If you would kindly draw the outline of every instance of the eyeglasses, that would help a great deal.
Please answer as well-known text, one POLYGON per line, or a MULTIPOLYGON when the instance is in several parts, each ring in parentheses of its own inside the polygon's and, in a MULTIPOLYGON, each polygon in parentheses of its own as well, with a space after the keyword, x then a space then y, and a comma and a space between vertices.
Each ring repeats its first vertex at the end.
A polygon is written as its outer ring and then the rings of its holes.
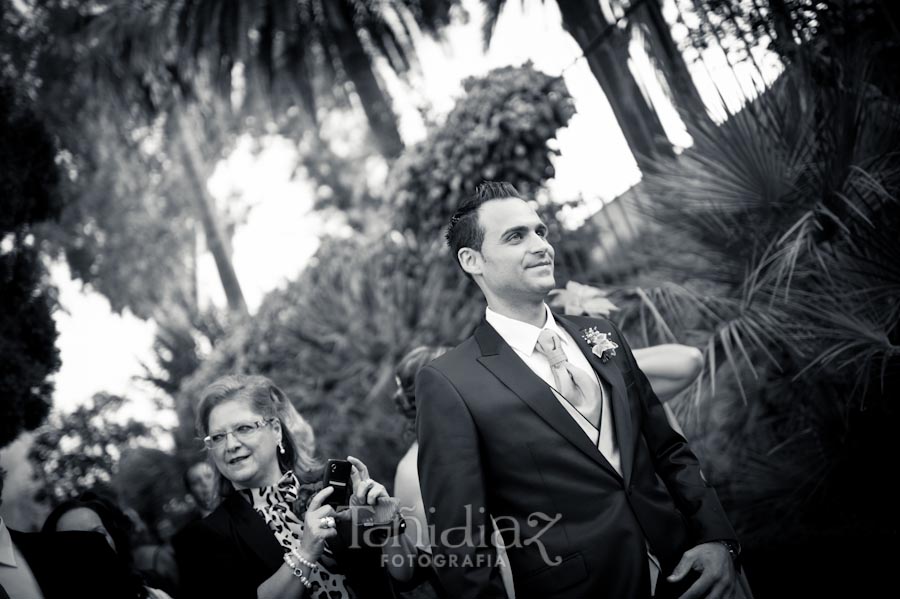
POLYGON ((221 447, 225 443, 228 434, 232 434, 240 441, 247 441, 254 437, 262 428, 275 420, 270 418, 250 423, 246 423, 240 424, 230 430, 216 433, 206 436, 203 440, 204 445, 209 449, 221 447))

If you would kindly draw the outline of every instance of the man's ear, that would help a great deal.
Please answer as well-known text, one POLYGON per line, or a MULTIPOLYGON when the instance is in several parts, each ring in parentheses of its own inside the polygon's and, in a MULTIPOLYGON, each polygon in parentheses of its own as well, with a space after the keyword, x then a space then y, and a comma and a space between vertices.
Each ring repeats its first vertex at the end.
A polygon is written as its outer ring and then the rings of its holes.
POLYGON ((457 257, 460 264, 463 270, 470 275, 482 274, 482 265, 483 259, 480 252, 468 247, 463 247, 458 250, 457 257))

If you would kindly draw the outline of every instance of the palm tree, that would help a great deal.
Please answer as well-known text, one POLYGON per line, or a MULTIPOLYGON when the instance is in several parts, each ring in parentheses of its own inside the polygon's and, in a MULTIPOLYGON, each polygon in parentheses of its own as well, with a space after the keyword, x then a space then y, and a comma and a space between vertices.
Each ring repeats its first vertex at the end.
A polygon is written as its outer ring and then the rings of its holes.
MULTIPOLYGON (((60 225, 42 232, 52 245, 64 251, 74 276, 94 285, 118 312, 126 307, 145 319, 172 298, 192 298, 190 277, 195 274, 188 258, 193 248, 195 222, 202 228, 217 266, 230 310, 241 315, 248 311, 231 260, 231 254, 218 211, 205 183, 222 147, 226 147, 235 134, 222 126, 223 105, 207 103, 205 117, 181 118, 192 102, 182 102, 184 87, 176 69, 153 65, 125 37, 135 28, 133 22, 97 18, 107 6, 91 3, 46 2, 16 17, 10 54, 17 77, 35 86, 36 106, 59 142, 60 156, 74 175, 66 179, 67 193, 75 197, 64 210, 60 225)), ((116 15, 134 20, 135 13, 122 10, 116 15)))
MULTIPOLYGON (((373 60, 376 55, 386 59, 391 68, 399 73, 405 72, 415 58, 405 19, 412 18, 423 31, 434 33, 449 20, 449 9, 457 0, 396 1, 377 3, 360 0, 312 0, 300 3, 289 0, 274 0, 264 3, 248 1, 221 2, 217 0, 170 0, 154 13, 158 36, 173 45, 175 57, 181 65, 209 64, 222 91, 231 91, 231 71, 238 63, 245 68, 247 81, 262 83, 273 105, 298 104, 304 107, 313 122, 317 121, 318 99, 348 102, 344 82, 350 83, 366 116, 378 151, 388 159, 397 158, 403 147, 391 101, 377 75, 373 60)), ((171 60, 167 47, 157 59, 171 60)), ((135 32, 134 39, 141 39, 141 33, 135 32)))
MULTIPOLYGON (((306 109, 289 126, 312 134, 314 159, 304 160, 307 168, 336 192, 338 198, 352 197, 339 175, 340 165, 318 133, 317 110, 319 101, 348 102, 344 81, 352 82, 369 117, 377 144, 386 156, 396 156, 402 147, 390 105, 375 76, 370 56, 379 51, 400 72, 412 61, 404 30, 389 26, 385 11, 400 11, 400 3, 384 7, 363 2, 253 3, 175 0, 163 3, 141 4, 129 2, 89 3, 76 6, 51 2, 37 10, 72 53, 74 68, 88 85, 73 86, 86 96, 74 101, 102 112, 121 132, 122 152, 134 154, 138 145, 125 134, 137 127, 151 130, 163 120, 165 153, 176 167, 165 172, 168 177, 178 171, 189 189, 183 196, 193 204, 194 219, 202 228, 209 249, 213 255, 231 311, 245 315, 247 307, 231 261, 229 242, 215 204, 204 184, 215 162, 253 115, 257 122, 269 120, 271 114, 292 114, 288 107, 299 105, 306 109), (238 65, 244 67, 243 85, 231 81, 238 65), (232 105, 230 93, 244 92, 245 99, 238 107, 232 105), (90 95, 92 87, 108 95, 109 105, 90 95), (334 163, 321 169, 323 156, 334 163)), ((447 19, 450 2, 430 1, 412 4, 411 16, 432 34, 447 19)), ((58 49, 49 53, 58 58, 58 49)))
MULTIPOLYGON (((809 55, 791 66, 763 96, 717 128, 701 131, 692 147, 644 179, 645 192, 655 200, 649 208, 661 226, 648 233, 664 240, 651 272, 644 272, 629 296, 636 300, 625 314, 626 325, 646 330, 649 343, 675 336, 703 347, 708 365, 694 399, 716 395, 716 404, 732 402, 736 415, 723 414, 708 429, 726 431, 721 438, 704 437, 713 472, 747 545, 761 550, 789 538, 813 548, 825 541, 882 530, 890 508, 875 499, 886 491, 874 484, 867 495, 854 482, 886 464, 894 449, 884 431, 896 428, 897 379, 900 372, 900 247, 896 234, 900 221, 900 105, 881 91, 878 50, 847 42, 849 36, 827 47, 825 59, 815 57, 825 44, 797 49, 809 55), (663 278, 680 283, 652 283, 663 278)), ((860 546, 859 539, 843 541, 843 549, 860 546)))
POLYGON ((696 128, 712 125, 706 106, 697 89, 682 53, 673 39, 670 27, 663 15, 661 7, 661 0, 644 0, 638 14, 640 19, 644 23, 649 38, 646 47, 649 55, 655 58, 659 69, 668 85, 672 100, 688 130, 692 135, 696 133, 696 128))
MULTIPOLYGON (((635 159, 643 172, 653 168, 653 158, 674 156, 673 151, 657 114, 644 95, 640 87, 629 69, 628 36, 607 20, 597 0, 557 0, 564 28, 575 40, 583 51, 591 70, 604 92, 635 159)), ((485 40, 488 44, 492 33, 506 0, 484 0, 487 12, 484 28, 485 40)))
POLYGON ((172 132, 179 145, 184 161, 184 170, 192 190, 192 198, 205 236, 207 248, 213 256, 226 297, 229 309, 238 314, 246 315, 248 311, 239 280, 232 262, 230 245, 221 224, 215 202, 206 186, 210 173, 209 161, 204 160, 202 151, 197 142, 192 125, 191 107, 175 110, 177 132, 172 132))

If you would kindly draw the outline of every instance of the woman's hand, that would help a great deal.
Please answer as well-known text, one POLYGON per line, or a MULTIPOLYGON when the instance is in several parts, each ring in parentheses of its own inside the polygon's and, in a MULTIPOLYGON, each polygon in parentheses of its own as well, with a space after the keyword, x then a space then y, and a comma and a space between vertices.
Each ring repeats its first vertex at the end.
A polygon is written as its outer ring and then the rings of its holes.
POLYGON ((304 528, 300 548, 309 561, 316 562, 321 556, 324 550, 325 541, 337 534, 335 527, 335 511, 331 505, 321 505, 327 497, 333 493, 333 488, 329 485, 313 496, 304 517, 304 528))
POLYGON ((350 505, 376 505, 380 497, 390 498, 384 486, 370 478, 367 467, 362 461, 352 456, 348 456, 347 460, 351 463, 352 467, 351 476, 351 480, 353 488, 353 494, 350 499, 350 505))
MULTIPOLYGON (((370 478, 366 465, 360 460, 352 456, 346 458, 352 464, 351 481, 353 485, 353 493, 349 502, 351 506, 359 506, 363 505, 378 506, 381 500, 389 500, 381 503, 382 507, 395 510, 399 508, 398 502, 390 497, 384 486, 370 478)), ((385 540, 379 545, 384 554, 388 558, 387 563, 388 570, 394 579, 403 582, 411 580, 414 574, 414 566, 417 553, 415 546, 403 533, 398 536, 385 540)), ((401 518, 399 531, 403 531, 401 518)), ((395 511, 390 517, 397 516, 395 511)))

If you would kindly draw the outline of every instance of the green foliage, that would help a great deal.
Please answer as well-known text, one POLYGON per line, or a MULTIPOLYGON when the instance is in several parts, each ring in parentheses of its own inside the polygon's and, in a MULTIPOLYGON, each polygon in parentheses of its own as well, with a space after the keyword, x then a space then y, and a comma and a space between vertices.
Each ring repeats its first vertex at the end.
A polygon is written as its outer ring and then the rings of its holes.
MULTIPOLYGON (((754 60, 749 51, 754 47, 762 47, 774 53, 786 64, 805 63, 805 67, 826 78, 836 62, 846 58, 841 56, 850 46, 865 47, 869 56, 877 59, 867 66, 875 71, 869 75, 883 92, 896 98, 900 88, 895 66, 900 55, 900 39, 897 35, 897 24, 900 20, 900 6, 890 0, 834 0, 827 2, 812 2, 804 0, 676 0, 677 10, 694 13, 693 25, 687 30, 689 43, 697 50, 704 50, 713 45, 719 45, 731 64, 754 60)), ((679 21, 683 22, 683 15, 679 13, 679 21)))
POLYGON ((0 235, 4 235, 36 223, 57 217, 62 206, 61 199, 58 194, 59 173, 54 161, 55 147, 44 125, 29 107, 23 106, 14 89, 5 83, 0 83, 0 124, 2 131, 0 150, 0 163, 4 167, 0 173, 0 196, 3 200, 3 209, 0 213, 0 235))
POLYGON ((9 252, 0 253, 0 399, 0 448, 11 442, 24 430, 33 430, 43 422, 52 402, 53 384, 49 377, 60 367, 59 353, 55 346, 57 330, 51 314, 52 294, 42 280, 43 268, 34 247, 21 247, 9 252))
POLYGON ((112 479, 112 484, 122 504, 136 511, 144 523, 159 536, 171 533, 172 529, 179 529, 188 517, 195 515, 195 504, 189 499, 183 480, 185 465, 170 453, 152 447, 134 447, 124 451, 120 459, 117 470, 112 479))
POLYGON ((49 250, 65 257, 73 277, 86 283, 109 300, 112 310, 119 313, 127 308, 140 318, 150 318, 161 305, 193 299, 193 278, 197 223, 189 200, 191 192, 179 180, 184 175, 171 158, 157 148, 152 154, 145 154, 121 142, 119 125, 100 116, 94 123, 89 143, 75 142, 85 132, 78 130, 58 131, 69 152, 70 166, 77 175, 77 179, 67 181, 65 186, 70 202, 58 225, 45 228, 42 232, 49 250))
POLYGON ((55 504, 75 496, 81 492, 96 488, 110 487, 121 457, 126 450, 140 446, 154 446, 159 431, 140 422, 122 419, 117 413, 127 402, 126 398, 99 392, 86 404, 79 407, 70 414, 53 413, 44 427, 37 432, 28 458, 32 461, 39 488, 39 498, 55 504))
POLYGON ((392 169, 385 197, 394 210, 397 229, 409 231, 419 239, 431 241, 438 238, 453 212, 462 200, 470 196, 478 184, 485 180, 499 180, 511 182, 524 195, 533 197, 543 184, 555 174, 551 157, 558 152, 549 146, 559 128, 565 127, 576 110, 562 79, 549 76, 534 69, 530 62, 520 67, 506 67, 493 70, 484 77, 470 78, 464 82, 465 96, 459 100, 444 124, 431 132, 426 139, 404 153, 392 169))
POLYGON ((0 184, 0 448, 14 440, 22 430, 33 430, 46 418, 52 399, 53 385, 49 378, 61 366, 55 345, 57 329, 50 313, 54 304, 53 291, 45 282, 45 273, 31 234, 38 223, 57 217, 62 207, 62 199, 58 191, 58 171, 54 161, 55 147, 45 128, 30 108, 23 105, 11 86, 0 80, 0 184))
POLYGON ((189 304, 175 304, 157 312, 155 320, 157 328, 152 347, 155 362, 151 365, 143 364, 145 375, 143 379, 154 385, 168 397, 174 397, 180 389, 182 382, 197 370, 208 347, 213 347, 225 334, 227 316, 218 313, 214 307, 201 312, 189 304))
MULTIPOLYGON (((691 249, 705 257, 708 277, 718 289, 708 300, 694 298, 712 320, 738 328, 718 333, 731 337, 739 350, 746 345, 762 350, 774 339, 784 339, 797 355, 799 365, 826 366, 834 355, 843 354, 841 378, 859 386, 877 382, 883 374, 881 360, 894 354, 889 336, 899 314, 889 297, 900 289, 896 266, 900 250, 893 241, 900 187, 895 150, 900 139, 900 106, 889 101, 873 102, 867 81, 847 78, 831 89, 793 74, 776 86, 760 104, 736 115, 716 131, 698 139, 694 149, 647 180, 655 199, 654 212, 661 223, 685 235, 691 249), (872 371, 870 360, 874 358, 880 367, 872 371), (846 345, 842 339, 863 345, 846 345), (814 104, 815 110, 801 109, 814 104)), ((730 347, 724 336, 719 346, 727 352, 730 347)))
POLYGON ((288 111, 305 113, 307 123, 318 128, 321 108, 351 107, 349 83, 360 99, 378 150, 388 158, 394 158, 403 148, 390 102, 376 76, 373 58, 379 55, 395 72, 404 73, 416 59, 408 24, 409 20, 432 35, 449 22, 449 10, 456 0, 370 2, 359 0, 311 0, 302 3, 281 0, 265 3, 242 1, 222 3, 217 0, 170 0, 151 4, 123 1, 102 3, 84 11, 83 19, 97 34, 112 43, 117 61, 135 70, 162 68, 180 72, 178 83, 182 94, 203 97, 211 91, 238 104, 247 101, 263 111, 278 114, 288 111), (211 89, 194 89, 196 79, 208 79, 211 89))
MULTIPOLYGON (((106 296, 115 312, 130 308, 137 316, 149 319, 160 305, 194 300, 195 250, 201 228, 212 252, 219 248, 217 228, 228 229, 217 215, 203 181, 245 125, 244 114, 232 112, 230 102, 209 93, 209 81, 199 74, 191 79, 193 95, 204 95, 203 112, 191 118, 182 117, 186 104, 183 74, 171 65, 150 62, 123 33, 132 23, 121 10, 122 23, 101 20, 99 16, 113 10, 105 3, 75 3, 50 1, 23 9, 17 5, 3 12, 6 25, 0 32, 0 66, 34 98, 34 106, 58 144, 57 160, 62 168, 61 192, 67 201, 58 224, 42 227, 38 235, 43 249, 56 257, 66 256, 72 275, 106 296), (192 140, 201 150, 185 156, 184 140, 192 140), (199 209, 201 203, 212 216, 199 209)), ((226 273, 223 280, 229 300, 239 295, 226 273)), ((227 263, 224 250, 217 255, 217 266, 227 263)))
MULTIPOLYGON (((101 60, 88 60, 92 42, 76 34, 90 5, 77 6, 49 1, 23 15, 14 7, 4 13, 9 22, 0 35, 0 46, 10 75, 28 86, 38 113, 57 142, 56 160, 61 167, 60 194, 67 202, 56 223, 49 223, 37 231, 43 250, 56 257, 65 257, 73 277, 89 284, 108 299, 115 312, 129 307, 140 317, 148 318, 156 306, 174 296, 191 297, 192 252, 195 240, 189 192, 179 156, 173 156, 165 144, 164 121, 155 121, 146 106, 146 98, 127 93, 115 93, 99 78, 101 60)), ((119 71, 117 79, 123 89, 131 79, 119 71)))
POLYGON ((900 107, 875 84, 882 56, 856 46, 843 47, 828 70, 810 60, 797 61, 766 94, 720 127, 700 132, 692 148, 645 179, 643 191, 654 200, 647 210, 660 223, 641 239, 653 239, 654 271, 643 273, 637 287, 613 294, 625 325, 651 343, 677 338, 702 347, 707 365, 694 391, 695 402, 681 408, 703 407, 707 415, 690 434, 712 464, 711 472, 746 542, 755 545, 782 539, 814 539, 855 530, 855 534, 880 530, 888 516, 877 477, 860 474, 889 467, 889 430, 895 427, 900 351, 900 307, 900 248, 896 233, 900 220, 900 107))
MULTIPOLYGON (((398 160, 385 201, 394 210, 395 230, 378 236, 325 239, 308 269, 284 290, 270 294, 253 321, 230 332, 196 374, 186 382, 178 402, 180 446, 189 446, 193 437, 192 406, 204 386, 220 375, 233 372, 260 373, 282 387, 316 432, 319 453, 323 458, 353 454, 367 462, 374 476, 390 486, 399 455, 406 449, 405 424, 390 398, 395 389, 394 370, 401 356, 419 344, 456 344, 471 334, 483 314, 483 301, 474 285, 462 275, 443 244, 442 229, 456 205, 485 177, 511 180, 525 193, 534 194, 552 173, 550 141, 572 114, 572 104, 563 82, 526 67, 500 69, 466 83, 467 93, 444 122, 398 160)), ((554 231, 561 230, 556 215, 558 206, 545 201, 542 206, 554 231)))

